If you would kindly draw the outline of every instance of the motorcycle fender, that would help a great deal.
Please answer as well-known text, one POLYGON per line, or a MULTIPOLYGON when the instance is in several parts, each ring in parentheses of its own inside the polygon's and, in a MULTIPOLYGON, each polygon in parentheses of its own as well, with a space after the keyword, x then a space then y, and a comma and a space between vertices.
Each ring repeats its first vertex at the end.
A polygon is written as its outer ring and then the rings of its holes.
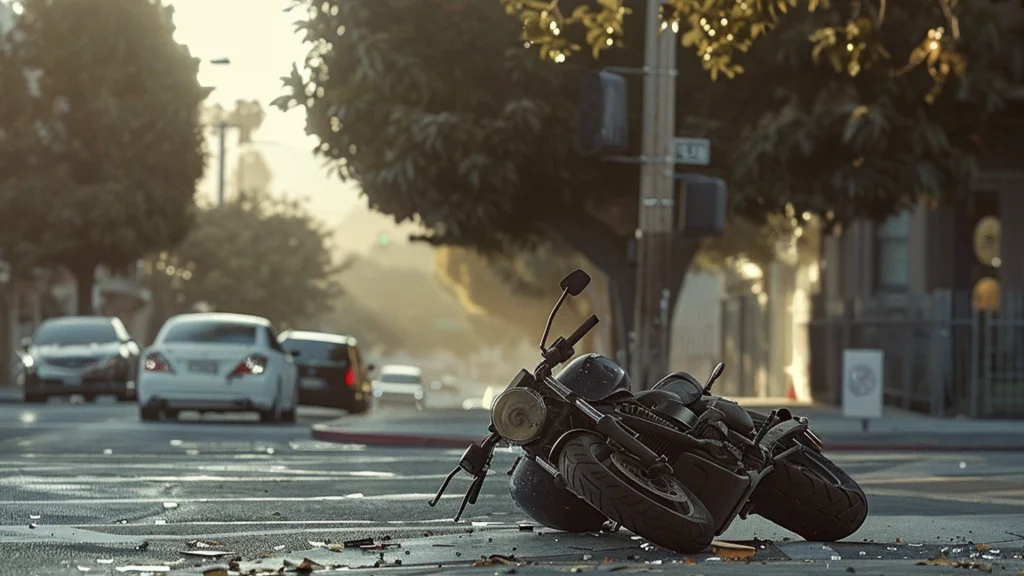
POLYGON ((764 448, 770 452, 772 452, 775 446, 779 443, 802 434, 808 430, 807 424, 799 420, 792 419, 780 423, 770 429, 765 435, 761 443, 764 448))
POLYGON ((580 433, 589 433, 593 435, 594 431, 582 428, 573 428, 564 433, 556 440, 548 454, 548 459, 557 469, 558 465, 558 459, 560 451, 564 444, 573 436, 580 433))

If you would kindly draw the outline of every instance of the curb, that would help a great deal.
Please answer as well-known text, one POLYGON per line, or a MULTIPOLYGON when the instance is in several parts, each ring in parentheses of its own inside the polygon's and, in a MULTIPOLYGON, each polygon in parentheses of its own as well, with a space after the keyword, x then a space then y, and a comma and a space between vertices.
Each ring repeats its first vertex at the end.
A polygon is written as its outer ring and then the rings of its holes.
MULTIPOLYGON (((429 436, 359 432, 348 432, 328 425, 313 425, 312 430, 313 439, 328 442, 344 444, 358 444, 379 447, 419 447, 442 448, 464 448, 474 442, 478 442, 485 434, 475 437, 429 436)), ((823 439, 825 452, 877 452, 881 451, 898 452, 1024 452, 1024 445, 955 445, 927 444, 847 443, 843 442, 831 443, 823 439)))

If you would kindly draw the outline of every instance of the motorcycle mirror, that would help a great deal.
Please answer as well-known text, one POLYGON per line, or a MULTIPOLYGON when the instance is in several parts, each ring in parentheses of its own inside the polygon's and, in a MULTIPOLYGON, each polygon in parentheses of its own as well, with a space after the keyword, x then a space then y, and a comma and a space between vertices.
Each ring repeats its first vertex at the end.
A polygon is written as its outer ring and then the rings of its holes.
POLYGON ((713 384, 720 377, 724 370, 724 363, 720 362, 715 366, 704 388, 703 392, 705 395, 709 394, 713 384))
POLYGON ((577 296, 584 291, 591 281, 591 277, 583 270, 577 269, 566 276, 560 283, 560 287, 571 296, 577 296))
MULTIPOLYGON (((553 322, 558 310, 565 300, 569 292, 567 289, 563 288, 563 291, 550 313, 545 326, 540 344, 540 348, 542 352, 546 350, 546 342, 550 332, 553 322)), ((563 284, 566 282, 563 279, 563 284)))

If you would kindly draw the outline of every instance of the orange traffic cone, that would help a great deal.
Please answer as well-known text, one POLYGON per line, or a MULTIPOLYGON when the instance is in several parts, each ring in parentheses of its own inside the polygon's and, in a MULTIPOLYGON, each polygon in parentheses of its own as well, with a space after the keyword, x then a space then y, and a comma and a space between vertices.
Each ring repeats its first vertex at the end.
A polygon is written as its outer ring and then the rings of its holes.
POLYGON ((797 396, 795 390, 795 388, 791 382, 787 387, 786 398, 790 400, 797 400, 797 396))

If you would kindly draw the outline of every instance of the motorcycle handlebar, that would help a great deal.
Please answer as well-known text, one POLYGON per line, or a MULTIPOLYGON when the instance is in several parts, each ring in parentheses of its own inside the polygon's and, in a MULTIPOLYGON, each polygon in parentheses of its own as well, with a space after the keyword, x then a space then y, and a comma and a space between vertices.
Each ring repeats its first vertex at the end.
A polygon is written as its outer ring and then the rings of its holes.
POLYGON ((599 323, 599 319, 596 315, 592 314, 589 318, 580 325, 566 340, 570 346, 574 346, 591 330, 599 323))

